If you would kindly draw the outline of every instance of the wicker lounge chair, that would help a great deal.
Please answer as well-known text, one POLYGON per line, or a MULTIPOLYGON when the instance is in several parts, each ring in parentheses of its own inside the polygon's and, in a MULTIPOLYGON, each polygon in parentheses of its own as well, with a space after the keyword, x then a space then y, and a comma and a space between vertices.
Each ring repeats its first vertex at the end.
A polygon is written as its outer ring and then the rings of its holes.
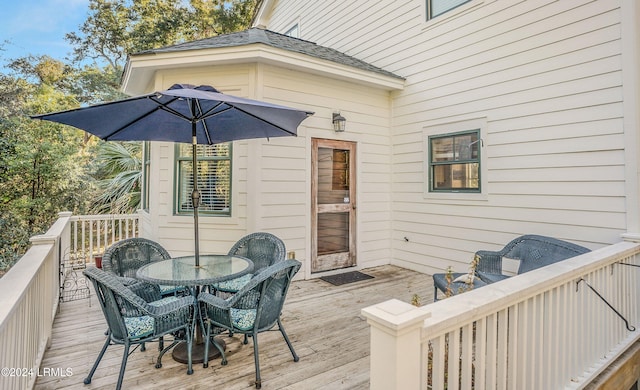
MULTIPOLYGON (((180 297, 170 297, 151 302, 146 301, 129 288, 122 284, 119 277, 96 268, 88 268, 83 273, 92 282, 102 310, 109 328, 106 340, 101 351, 84 382, 89 384, 107 348, 113 344, 120 344, 124 346, 124 351, 116 388, 121 389, 128 356, 132 352, 131 348, 156 339, 168 334, 174 334, 174 342, 159 353, 155 367, 160 369, 162 356, 182 339, 186 340, 189 353, 191 350, 194 328, 194 322, 195 304, 192 296, 180 297)), ((187 370, 187 374, 193 373, 190 352, 187 370)), ((153 290, 146 290, 146 294, 151 294, 153 290)), ((159 290, 155 290, 158 298, 160 298, 159 290)), ((150 299, 151 295, 145 295, 150 299)))
MULTIPOLYGON (((502 266, 503 258, 518 260, 519 264, 517 274, 521 274, 556 262, 589 252, 589 249, 575 244, 550 237, 535 235, 523 235, 511 241, 501 251, 493 251, 481 250, 476 252, 475 256, 478 256, 478 263, 473 280, 474 289, 479 287, 505 279, 510 277, 502 273, 502 266)), ((446 273, 433 274, 434 290, 434 301, 437 300, 438 290, 446 292, 448 287, 452 294, 467 290, 469 285, 464 281, 456 281, 449 284, 446 279, 446 273)), ((455 273, 451 276, 454 280, 465 277, 466 273, 455 273)))
MULTIPOLYGON (((208 366, 207 357, 213 328, 224 328, 230 332, 243 334, 252 336, 254 348, 254 357, 256 373, 255 388, 261 388, 261 382, 258 347, 258 333, 270 330, 276 325, 284 338, 296 363, 299 359, 281 323, 280 316, 290 282, 299 269, 301 265, 297 260, 285 260, 268 267, 259 273, 234 295, 226 300, 206 292, 200 294, 198 300, 204 303, 204 312, 206 316, 205 337, 206 343, 204 357, 204 367, 208 366)), ((222 364, 226 365, 227 361, 223 351, 216 343, 216 347, 222 352, 222 364)))
POLYGON ((251 260, 254 264, 254 272, 241 277, 211 285, 212 289, 228 293, 234 293, 240 290, 253 276, 269 266, 281 261, 285 260, 286 252, 285 246, 282 240, 270 233, 262 232, 257 232, 245 236, 238 240, 228 252, 229 255, 237 255, 245 257, 251 260))

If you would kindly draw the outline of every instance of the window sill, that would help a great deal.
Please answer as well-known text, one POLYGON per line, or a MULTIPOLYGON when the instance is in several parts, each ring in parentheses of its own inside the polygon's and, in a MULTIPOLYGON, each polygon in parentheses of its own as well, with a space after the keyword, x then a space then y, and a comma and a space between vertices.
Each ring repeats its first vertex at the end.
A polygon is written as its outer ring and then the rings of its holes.
POLYGON ((449 202, 453 201, 470 202, 474 201, 485 202, 488 200, 488 195, 485 193, 454 192, 453 192, 424 192, 424 199, 438 201, 444 201, 449 202))

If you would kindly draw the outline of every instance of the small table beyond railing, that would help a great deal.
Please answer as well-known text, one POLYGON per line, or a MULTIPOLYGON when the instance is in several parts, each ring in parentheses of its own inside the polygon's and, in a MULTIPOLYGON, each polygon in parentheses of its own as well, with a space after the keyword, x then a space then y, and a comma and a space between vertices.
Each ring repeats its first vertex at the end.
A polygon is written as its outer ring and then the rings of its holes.
MULTIPOLYGON (((196 301, 201 287, 236 278, 252 271, 254 267, 253 261, 241 256, 229 255, 199 255, 200 267, 195 267, 195 256, 179 257, 150 263, 138 269, 136 273, 137 278, 154 284, 180 286, 188 287, 196 301)), ((198 363, 203 362, 204 346, 202 335, 198 305, 196 303, 196 332, 192 349, 192 363, 198 363)), ((174 360, 183 363, 187 363, 188 359, 186 343, 180 343, 172 352, 174 360)), ((215 357, 218 353, 214 348, 210 348, 210 358, 215 357)), ((225 347, 223 340, 215 341, 225 347)))

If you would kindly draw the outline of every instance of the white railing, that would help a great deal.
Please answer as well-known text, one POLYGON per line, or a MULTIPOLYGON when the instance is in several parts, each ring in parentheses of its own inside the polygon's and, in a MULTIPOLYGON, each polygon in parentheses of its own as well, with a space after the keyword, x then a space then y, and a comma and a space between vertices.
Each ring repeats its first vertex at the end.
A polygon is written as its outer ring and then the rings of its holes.
POLYGON ((53 321, 59 304, 65 276, 74 269, 83 268, 90 259, 117 240, 138 235, 138 219, 137 215, 73 216, 69 212, 59 213, 59 218, 45 234, 31 238, 32 246, 27 252, 0 280, 0 368, 3 372, 0 376, 0 390, 32 389, 36 379, 42 373, 40 365, 46 349, 50 344, 53 321))
POLYGON ((70 229, 71 233, 69 251, 70 260, 75 262, 90 263, 95 263, 95 258, 99 257, 103 254, 105 249, 115 242, 127 238, 139 236, 139 222, 138 215, 132 214, 110 214, 108 215, 96 215, 74 216, 70 220, 71 225, 70 229))
POLYGON ((0 382, 0 389, 31 389, 37 377, 44 352, 50 341, 53 319, 57 309, 59 289, 58 278, 60 260, 62 256, 62 248, 68 245, 68 223, 71 213, 63 213, 46 234, 33 237, 31 249, 0 279, 0 343, 0 364, 2 371, 0 382))
POLYGON ((366 308, 362 312, 371 326, 371 389, 536 389, 583 388, 640 338, 640 318, 638 306, 640 302, 640 243, 622 242, 487 286, 420 307, 393 300, 366 308), (609 307, 602 297, 614 308, 609 307))

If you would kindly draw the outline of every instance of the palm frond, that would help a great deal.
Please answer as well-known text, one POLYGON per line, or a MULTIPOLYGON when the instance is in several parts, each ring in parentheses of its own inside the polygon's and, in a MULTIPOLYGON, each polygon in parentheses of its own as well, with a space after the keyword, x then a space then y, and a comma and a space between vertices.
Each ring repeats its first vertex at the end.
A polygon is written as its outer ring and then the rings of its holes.
POLYGON ((105 142, 100 145, 96 158, 98 180, 97 185, 100 192, 91 207, 94 212, 103 213, 130 213, 139 208, 141 196, 140 189, 142 176, 141 143, 125 142, 105 142))

